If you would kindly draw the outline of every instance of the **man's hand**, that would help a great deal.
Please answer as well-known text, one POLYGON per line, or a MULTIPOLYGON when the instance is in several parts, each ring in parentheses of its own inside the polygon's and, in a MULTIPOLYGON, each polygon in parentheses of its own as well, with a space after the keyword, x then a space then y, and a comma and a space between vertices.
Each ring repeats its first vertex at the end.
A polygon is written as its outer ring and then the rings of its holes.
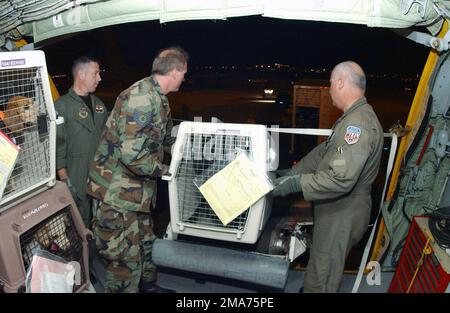
POLYGON ((291 176, 285 176, 278 178, 274 181, 275 187, 272 191, 272 195, 275 196, 285 196, 292 193, 301 192, 300 177, 300 175, 293 175, 291 176))
POLYGON ((160 169, 160 173, 159 177, 161 177, 169 174, 169 172, 170 166, 165 164, 162 164, 162 167, 160 169))
POLYGON ((284 177, 285 176, 290 176, 291 174, 291 168, 287 168, 289 169, 279 169, 273 172, 276 176, 276 178, 284 177))
POLYGON ((77 201, 78 197, 77 196, 77 191, 75 187, 76 186, 73 186, 70 180, 71 179, 67 177, 66 179, 62 179, 61 181, 65 183, 67 186, 74 200, 77 201))
POLYGON ((290 168, 286 169, 279 169, 273 172, 276 176, 276 178, 287 176, 291 176, 301 174, 300 171, 300 161, 290 168))

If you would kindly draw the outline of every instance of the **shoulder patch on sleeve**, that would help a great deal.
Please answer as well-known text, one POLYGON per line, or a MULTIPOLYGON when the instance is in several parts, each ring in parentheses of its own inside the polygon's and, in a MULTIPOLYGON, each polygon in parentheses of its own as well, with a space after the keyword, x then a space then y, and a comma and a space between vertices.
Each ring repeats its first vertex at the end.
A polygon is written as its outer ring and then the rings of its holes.
POLYGON ((354 126, 348 126, 345 133, 344 138, 348 145, 354 144, 358 142, 361 134, 361 128, 354 126))

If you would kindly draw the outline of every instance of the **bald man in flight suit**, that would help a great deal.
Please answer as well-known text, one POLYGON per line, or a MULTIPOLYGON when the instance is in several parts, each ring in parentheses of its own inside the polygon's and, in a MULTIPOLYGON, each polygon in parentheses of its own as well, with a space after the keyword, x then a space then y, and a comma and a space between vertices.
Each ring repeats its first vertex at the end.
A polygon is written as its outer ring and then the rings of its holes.
POLYGON ((364 96, 366 81, 364 72, 359 65, 350 60, 339 64, 333 69, 330 80, 330 93, 334 106, 343 111, 343 115, 334 123, 332 135, 324 142, 315 148, 291 169, 276 171, 281 176, 275 180, 274 196, 285 196, 291 193, 302 192, 305 200, 314 202, 314 222, 313 239, 304 282, 304 292, 338 292, 344 269, 345 261, 352 247, 361 240, 369 223, 371 207, 371 186, 379 171, 383 145, 383 130, 376 115, 364 96))

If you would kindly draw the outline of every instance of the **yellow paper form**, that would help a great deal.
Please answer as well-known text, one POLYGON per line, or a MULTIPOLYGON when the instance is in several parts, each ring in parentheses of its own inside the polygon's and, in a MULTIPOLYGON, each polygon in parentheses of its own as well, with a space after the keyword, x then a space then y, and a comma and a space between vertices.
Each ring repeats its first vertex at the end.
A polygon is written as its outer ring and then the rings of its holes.
POLYGON ((9 177, 12 172, 20 149, 2 132, 0 130, 0 199, 2 198, 4 190, 5 190, 9 177))
POLYGON ((272 185, 262 171, 257 169, 255 165, 249 160, 245 154, 241 153, 237 158, 220 171, 207 180, 199 189, 202 194, 223 224, 226 225, 238 216, 267 193, 273 189, 272 185))

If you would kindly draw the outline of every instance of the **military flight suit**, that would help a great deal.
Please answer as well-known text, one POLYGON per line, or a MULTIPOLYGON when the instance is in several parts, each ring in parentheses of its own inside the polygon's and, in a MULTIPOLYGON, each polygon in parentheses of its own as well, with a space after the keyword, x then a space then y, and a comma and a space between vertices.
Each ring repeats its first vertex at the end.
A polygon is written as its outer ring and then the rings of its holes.
POLYGON ((332 135, 324 142, 316 147, 298 163, 297 171, 301 173, 300 182, 303 193, 304 199, 314 203, 314 221, 313 240, 304 283, 304 292, 337 292, 343 273, 346 258, 350 250, 362 237, 366 230, 370 219, 371 201, 371 186, 376 177, 379 170, 383 144, 383 131, 378 119, 372 108, 364 97, 357 101, 334 123, 332 135))
POLYGON ((168 151, 176 139, 171 137, 172 122, 168 100, 153 77, 147 77, 137 82, 120 94, 106 124, 106 128, 97 151, 91 168, 88 189, 89 194, 101 202, 94 216, 93 227, 97 248, 106 261, 106 292, 139 292, 139 283, 149 284, 156 280, 155 266, 151 262, 152 245, 155 238, 150 211, 156 205, 157 179, 167 172, 169 165, 163 164, 164 150, 168 151))
POLYGON ((86 188, 89 170, 103 130, 108 116, 107 110, 105 106, 99 98, 91 94, 92 112, 71 87, 69 92, 58 99, 55 103, 55 108, 59 116, 64 117, 64 123, 57 126, 56 169, 66 168, 71 182, 76 190, 75 200, 86 227, 90 227, 92 212, 90 202, 86 193, 86 188))

